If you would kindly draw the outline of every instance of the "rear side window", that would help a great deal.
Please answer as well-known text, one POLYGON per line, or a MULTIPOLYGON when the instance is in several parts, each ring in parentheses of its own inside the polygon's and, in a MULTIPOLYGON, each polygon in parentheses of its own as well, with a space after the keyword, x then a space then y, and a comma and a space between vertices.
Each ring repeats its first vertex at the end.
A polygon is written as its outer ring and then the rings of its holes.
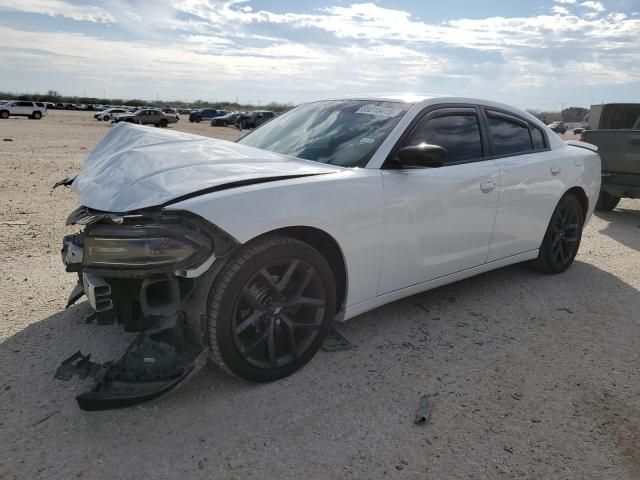
POLYGON ((533 144, 529 128, 527 124, 514 121, 502 116, 493 116, 489 114, 488 119, 490 134, 493 141, 495 151, 495 155, 508 155, 519 154, 533 151, 533 144))
POLYGON ((473 114, 452 114, 448 115, 427 118, 421 122, 407 141, 406 145, 418 145, 422 143, 441 146, 447 150, 447 163, 452 163, 482 158, 483 154, 480 128, 477 116, 473 114))

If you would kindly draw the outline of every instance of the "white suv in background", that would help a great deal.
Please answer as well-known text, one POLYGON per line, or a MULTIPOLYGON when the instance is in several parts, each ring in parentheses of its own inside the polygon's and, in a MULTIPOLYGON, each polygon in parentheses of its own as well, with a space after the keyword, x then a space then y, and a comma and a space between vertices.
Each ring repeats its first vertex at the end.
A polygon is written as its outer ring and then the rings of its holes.
POLYGON ((26 116, 32 119, 40 119, 47 114, 46 108, 37 104, 36 102, 28 101, 10 101, 10 102, 0 105, 0 118, 5 119, 9 118, 9 116, 26 116))

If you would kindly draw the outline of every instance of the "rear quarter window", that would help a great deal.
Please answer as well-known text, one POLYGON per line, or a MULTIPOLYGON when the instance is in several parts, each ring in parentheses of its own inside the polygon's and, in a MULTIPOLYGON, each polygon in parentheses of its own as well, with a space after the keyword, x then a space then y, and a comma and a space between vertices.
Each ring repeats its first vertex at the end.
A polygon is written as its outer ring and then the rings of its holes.
POLYGON ((544 135, 541 130, 536 127, 531 127, 531 133, 533 145, 534 150, 542 150, 546 148, 545 142, 544 135))

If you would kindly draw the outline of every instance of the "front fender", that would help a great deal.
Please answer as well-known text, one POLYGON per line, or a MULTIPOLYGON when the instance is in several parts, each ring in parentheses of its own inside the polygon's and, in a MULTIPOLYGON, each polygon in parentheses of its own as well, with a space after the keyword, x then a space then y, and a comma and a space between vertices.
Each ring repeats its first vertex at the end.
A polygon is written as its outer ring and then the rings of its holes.
POLYGON ((204 218, 233 237, 241 243, 245 243, 258 236, 271 231, 288 227, 307 226, 324 231, 337 241, 344 254, 349 280, 347 306, 370 299, 376 295, 380 264, 383 202, 381 173, 377 170, 363 169, 350 169, 341 172, 272 182, 229 189, 196 197, 171 205, 165 208, 190 211, 204 218))

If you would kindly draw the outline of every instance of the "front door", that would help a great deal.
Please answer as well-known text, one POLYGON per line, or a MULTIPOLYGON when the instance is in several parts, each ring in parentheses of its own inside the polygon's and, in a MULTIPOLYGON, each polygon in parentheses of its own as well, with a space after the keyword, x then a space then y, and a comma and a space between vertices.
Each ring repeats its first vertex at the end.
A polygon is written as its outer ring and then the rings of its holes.
POLYGON ((498 201, 498 168, 494 161, 485 159, 487 149, 476 108, 447 108, 432 111, 423 117, 401 146, 425 143, 444 147, 447 151, 447 161, 443 167, 409 169, 393 168, 393 159, 383 169, 385 234, 382 257, 378 294, 383 294, 477 266, 486 262, 498 201))

